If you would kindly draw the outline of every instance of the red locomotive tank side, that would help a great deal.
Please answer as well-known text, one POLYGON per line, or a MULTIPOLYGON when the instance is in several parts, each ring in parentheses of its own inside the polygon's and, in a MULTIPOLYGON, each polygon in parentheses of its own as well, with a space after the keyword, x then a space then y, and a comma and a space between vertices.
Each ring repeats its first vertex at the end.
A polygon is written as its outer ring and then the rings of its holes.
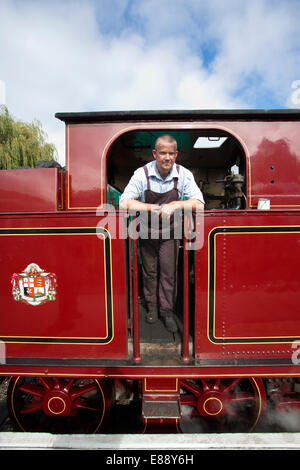
POLYGON ((51 212, 63 209, 63 182, 64 176, 62 171, 56 168, 37 168, 35 169, 26 169, 0 170, 0 186, 1 190, 0 207, 0 212, 51 212))
POLYGON ((76 358, 123 358, 127 356, 127 334, 126 313, 124 241, 107 229, 107 217, 79 214, 66 217, 64 213, 39 214, 6 216, 0 217, 1 255, 2 267, 0 277, 1 321, 1 340, 6 343, 6 355, 21 365, 26 358, 64 358, 68 360, 76 358))
POLYGON ((195 344, 196 356, 200 359, 217 359, 226 363, 234 358, 237 363, 270 364, 277 358, 292 366, 293 344, 300 339, 298 263, 300 237, 299 212, 275 211, 247 211, 240 213, 223 213, 215 214, 205 221, 204 249, 196 253, 196 263, 195 284, 199 287, 196 291, 196 317, 198 340, 195 344))

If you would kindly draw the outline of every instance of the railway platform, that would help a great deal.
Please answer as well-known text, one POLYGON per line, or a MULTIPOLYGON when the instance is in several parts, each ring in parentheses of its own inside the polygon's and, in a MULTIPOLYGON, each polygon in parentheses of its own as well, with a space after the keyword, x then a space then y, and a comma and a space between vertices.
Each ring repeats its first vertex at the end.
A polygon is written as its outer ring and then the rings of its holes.
POLYGON ((256 450, 287 450, 291 451, 300 450, 300 433, 255 433, 233 434, 160 434, 136 435, 114 434, 76 435, 56 435, 48 433, 30 433, 0 432, 0 450, 74 450, 93 451, 97 450, 110 451, 163 451, 171 454, 189 451, 191 455, 194 452, 212 450, 243 450, 247 451, 256 450))

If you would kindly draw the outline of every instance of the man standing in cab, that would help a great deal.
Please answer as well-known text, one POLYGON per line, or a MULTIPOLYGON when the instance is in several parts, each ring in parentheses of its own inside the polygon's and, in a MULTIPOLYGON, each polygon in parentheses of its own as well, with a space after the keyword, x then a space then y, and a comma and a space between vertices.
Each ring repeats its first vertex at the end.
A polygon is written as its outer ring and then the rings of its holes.
POLYGON ((150 215, 159 216, 159 224, 158 228, 149 227, 148 236, 140 239, 140 247, 142 262, 143 285, 147 311, 146 319, 148 323, 155 323, 160 316, 168 331, 175 333, 178 329, 174 314, 177 292, 177 267, 179 240, 174 237, 174 211, 191 211, 204 209, 204 201, 202 193, 195 181, 192 172, 180 165, 176 164, 178 154, 177 143, 174 137, 168 134, 164 134, 157 138, 152 153, 154 160, 135 171, 124 191, 120 199, 120 209, 125 209, 131 212, 146 212, 150 221, 156 218, 150 215), (162 225, 166 227, 166 222, 170 223, 169 237, 162 234, 162 225))

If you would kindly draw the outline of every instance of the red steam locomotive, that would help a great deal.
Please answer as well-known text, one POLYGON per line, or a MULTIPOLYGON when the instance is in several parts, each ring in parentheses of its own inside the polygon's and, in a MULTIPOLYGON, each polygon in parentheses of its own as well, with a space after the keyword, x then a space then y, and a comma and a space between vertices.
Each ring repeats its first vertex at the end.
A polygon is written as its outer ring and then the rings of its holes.
POLYGON ((297 267, 300 254, 300 110, 236 110, 232 111, 179 111, 59 113, 55 116, 66 123, 66 167, 5 170, 0 172, 0 238, 1 242, 0 299, 0 375, 11 378, 7 394, 10 414, 18 429, 28 431, 81 432, 103 432, 109 424, 110 409, 119 404, 137 410, 137 432, 169 429, 184 432, 187 421, 194 423, 199 431, 252 431, 268 410, 296 411, 300 406, 300 280, 297 267), (118 209, 119 197, 135 169, 152 160, 151 147, 159 134, 171 133, 178 142, 179 156, 177 161, 192 171, 206 201, 205 211, 193 214, 193 226, 184 231, 180 246, 177 315, 179 333, 169 333, 160 322, 152 325, 146 323, 141 285, 139 247, 136 235, 136 220, 118 209))

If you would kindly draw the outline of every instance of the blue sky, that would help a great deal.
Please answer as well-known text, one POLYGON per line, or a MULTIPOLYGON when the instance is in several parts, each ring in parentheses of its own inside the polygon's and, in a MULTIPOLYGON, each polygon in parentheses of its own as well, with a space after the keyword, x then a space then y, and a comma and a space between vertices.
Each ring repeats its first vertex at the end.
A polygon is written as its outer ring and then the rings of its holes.
POLYGON ((299 99, 295 100, 295 87, 300 89, 300 38, 299 34, 300 0, 65 0, 0 0, 0 98, 16 118, 28 121, 39 118, 48 135, 48 140, 56 144, 60 160, 64 162, 64 124, 54 118, 55 112, 151 109, 197 109, 276 108, 299 107, 299 99))

